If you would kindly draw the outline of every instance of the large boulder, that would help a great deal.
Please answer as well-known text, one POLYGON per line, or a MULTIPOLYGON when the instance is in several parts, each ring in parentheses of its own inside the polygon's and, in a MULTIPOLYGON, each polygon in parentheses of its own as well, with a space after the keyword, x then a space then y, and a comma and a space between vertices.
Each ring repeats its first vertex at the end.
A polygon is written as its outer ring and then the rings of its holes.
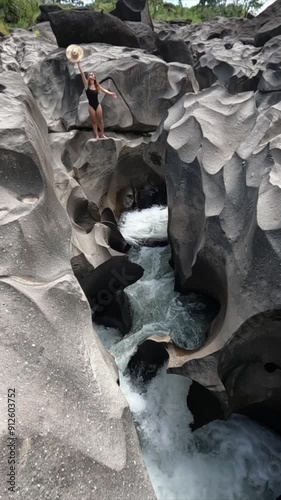
MULTIPOLYGON (((155 498, 142 458, 136 433, 127 403, 116 382, 117 375, 113 361, 103 348, 92 327, 90 308, 70 267, 70 252, 71 226, 66 212, 56 196, 54 186, 53 160, 48 145, 47 126, 30 92, 16 72, 2 72, 0 76, 0 104, 1 238, 1 278, 0 282, 1 310, 1 399, 7 399, 7 387, 12 400, 15 388, 16 414, 17 487, 22 500, 41 498, 81 498, 89 500, 97 496, 101 499, 116 498, 122 500, 125 491, 130 491, 130 498, 155 498)), ((2 425, 0 460, 1 495, 7 497, 7 448, 7 440, 13 438, 12 429, 2 425)), ((0 421, 7 424, 7 406, 0 405, 0 421)))
MULTIPOLYGON (((281 293, 280 289, 281 271, 280 259, 281 229, 280 125, 281 121, 280 98, 273 104, 266 99, 257 109, 253 91, 230 96, 223 86, 215 85, 197 94, 187 94, 171 108, 162 133, 168 139, 167 153, 162 155, 166 171, 167 194, 169 210, 169 237, 171 245, 176 289, 185 293, 196 291, 214 298, 220 305, 220 313, 212 324, 206 344, 198 350, 188 352, 169 345, 169 372, 185 375, 213 392, 219 403, 218 417, 233 412, 242 412, 258 418, 280 432, 281 412, 280 398, 281 378, 281 333, 280 313, 281 293), (270 408, 274 410, 276 416, 272 417, 270 408)), ((159 136, 154 142, 156 154, 159 136)), ((150 154, 152 158, 153 148, 150 144, 150 154)))
POLYGON ((37 23, 48 22, 49 20, 49 14, 52 13, 57 12, 63 10, 61 9, 63 8, 56 4, 48 4, 46 5, 44 4, 39 6, 40 9, 40 13, 36 20, 37 23))
POLYGON ((81 10, 73 9, 71 10, 64 10, 52 13, 48 15, 52 29, 55 35, 59 47, 66 47, 71 44, 79 44, 96 42, 119 46, 132 47, 139 47, 138 39, 126 24, 116 17, 102 12, 97 12, 90 10, 81 10))

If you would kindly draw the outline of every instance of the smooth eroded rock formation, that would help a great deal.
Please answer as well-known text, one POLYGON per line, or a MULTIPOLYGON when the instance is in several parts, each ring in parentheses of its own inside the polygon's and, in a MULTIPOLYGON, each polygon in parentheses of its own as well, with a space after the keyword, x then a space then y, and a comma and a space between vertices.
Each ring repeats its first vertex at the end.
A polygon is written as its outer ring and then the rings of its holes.
MULTIPOLYGON (((100 44, 83 46, 86 56, 82 65, 85 71, 96 71, 98 79, 106 88, 116 91, 119 99, 113 99, 109 96, 100 95, 100 101, 103 105, 105 128, 116 131, 150 132, 156 129, 165 113, 177 98, 187 91, 192 91, 195 84, 192 68, 178 64, 168 65, 157 57, 145 53, 141 50, 117 47, 100 44), (145 91, 149 85, 149 92, 145 91)), ((85 94, 81 77, 77 66, 66 61, 65 50, 51 50, 46 57, 41 59, 41 63, 28 69, 33 73, 29 80, 30 87, 51 130, 56 131, 64 131, 73 128, 92 128, 88 110, 88 102, 85 94)), ((36 48, 36 36, 34 43, 36 48)))
POLYGON ((257 417, 280 432, 280 391, 281 373, 280 364, 281 344, 279 307, 281 299, 280 286, 281 273, 280 258, 281 229, 280 208, 281 199, 280 162, 280 149, 281 145, 280 126, 281 116, 280 101, 271 106, 266 99, 257 109, 254 92, 246 92, 231 96, 223 86, 215 85, 197 94, 186 95, 170 110, 164 126, 168 144, 166 156, 166 178, 169 213, 169 235, 172 251, 172 263, 175 270, 176 289, 183 292, 196 291, 211 296, 219 302, 221 309, 212 326, 207 343, 201 349, 188 353, 170 345, 169 371, 188 376, 198 383, 214 392, 220 402, 223 414, 240 411, 257 417), (264 409, 274 407, 275 417, 264 409))
MULTIPOLYGON (((108 499, 142 498, 155 499, 142 458, 135 429, 127 404, 116 383, 117 375, 113 360, 104 349, 93 330, 89 305, 71 269, 70 258, 71 238, 82 241, 72 229, 68 217, 54 190, 62 187, 62 176, 59 183, 59 172, 53 172, 54 161, 48 145, 47 125, 30 92, 17 72, 5 71, 0 74, 0 129, 1 210, 0 225, 1 269, 0 286, 1 304, 1 400, 6 403, 0 406, 1 436, 0 471, 1 479, 0 496, 7 499, 7 439, 8 435, 7 414, 7 389, 15 389, 16 411, 17 488, 22 500, 59 498, 108 499)), ((65 172, 64 195, 61 188, 61 199, 66 203, 75 186, 66 189, 71 180, 65 172)))

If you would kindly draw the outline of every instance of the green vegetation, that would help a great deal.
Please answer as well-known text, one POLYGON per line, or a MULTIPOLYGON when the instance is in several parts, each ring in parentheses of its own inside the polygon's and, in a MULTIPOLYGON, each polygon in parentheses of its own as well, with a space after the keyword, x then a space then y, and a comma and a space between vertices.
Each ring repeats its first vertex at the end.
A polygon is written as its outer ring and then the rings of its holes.
POLYGON ((39 13, 39 0, 0 0, 0 30, 2 33, 4 29, 7 35, 8 29, 13 27, 28 28, 35 20, 39 13))
POLYGON ((150 11, 153 18, 166 21, 178 18, 184 19, 188 19, 193 22, 199 22, 212 19, 217 16, 232 17, 245 17, 250 12, 255 13, 262 5, 264 1, 254 0, 235 0, 229 4, 226 0, 199 0, 199 4, 189 8, 183 6, 183 0, 178 0, 176 5, 170 2, 166 2, 162 0, 149 0, 150 11))
POLYGON ((3 35, 8 35, 9 31, 5 23, 0 19, 0 33, 3 35))
MULTIPOLYGON (((154 19, 164 20, 168 21, 174 19, 187 19, 193 22, 199 22, 209 20, 219 16, 229 17, 234 16, 242 17, 246 16, 249 12, 254 13, 261 7, 263 1, 255 0, 233 0, 232 3, 227 3, 227 0, 199 0, 198 5, 188 8, 183 6, 183 1, 179 0, 175 3, 167 2, 163 0, 148 0, 151 14, 154 19)), ((64 8, 83 6, 84 4, 83 0, 0 0, 0 32, 7 35, 9 28, 17 27, 27 28, 33 24, 39 13, 39 4, 58 4, 64 8)), ((111 0, 95 0, 90 6, 91 8, 108 12, 114 9, 116 2, 111 0)))

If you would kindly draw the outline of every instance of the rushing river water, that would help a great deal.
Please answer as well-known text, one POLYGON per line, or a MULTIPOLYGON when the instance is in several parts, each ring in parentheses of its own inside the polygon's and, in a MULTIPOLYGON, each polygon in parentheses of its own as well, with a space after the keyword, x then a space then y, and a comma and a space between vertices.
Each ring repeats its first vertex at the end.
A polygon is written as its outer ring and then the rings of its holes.
POLYGON ((198 346, 204 342, 206 327, 214 311, 214 304, 208 305, 203 298, 192 295, 184 300, 173 291, 173 274, 169 266, 169 247, 143 247, 140 243, 156 235, 158 240, 164 239, 167 231, 167 208, 154 207, 138 212, 127 213, 120 225, 121 233, 134 246, 130 252, 130 258, 146 269, 143 278, 127 289, 133 312, 133 329, 124 339, 115 329, 94 326, 107 349, 114 355, 120 371, 120 386, 128 401, 135 421, 148 471, 158 500, 275 500, 281 492, 281 439, 268 430, 245 417, 233 415, 227 422, 215 421, 192 433, 189 426, 192 421, 192 416, 186 405, 186 398, 191 383, 189 379, 176 375, 166 374, 165 367, 161 368, 156 376, 146 388, 130 378, 126 369, 128 362, 140 342, 151 335, 171 335, 179 345, 198 346))

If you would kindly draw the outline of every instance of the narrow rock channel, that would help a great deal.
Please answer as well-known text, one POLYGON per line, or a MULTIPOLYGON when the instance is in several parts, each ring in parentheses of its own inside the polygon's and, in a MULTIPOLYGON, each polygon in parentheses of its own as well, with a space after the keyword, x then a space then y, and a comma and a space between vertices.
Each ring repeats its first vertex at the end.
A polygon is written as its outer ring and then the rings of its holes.
POLYGON ((145 270, 143 278, 127 289, 133 311, 133 327, 130 333, 123 338, 115 329, 94 325, 103 343, 114 356, 120 371, 120 386, 128 401, 134 418, 147 468, 158 500, 225 500, 275 500, 279 493, 281 470, 281 440, 269 430, 244 416, 235 414, 226 421, 216 420, 193 433, 190 428, 193 417, 185 401, 192 383, 188 378, 167 373, 166 359, 150 381, 144 381, 143 373, 147 374, 148 362, 138 361, 143 368, 128 370, 128 366, 139 345, 149 337, 155 335, 165 337, 169 335, 179 342, 184 342, 191 348, 205 341, 206 326, 215 310, 215 304, 193 294, 184 298, 186 302, 180 302, 180 295, 174 292, 173 272, 169 265, 170 251, 169 246, 143 246, 142 241, 164 240, 167 233, 167 209, 163 207, 153 207, 142 211, 128 212, 121 221, 120 228, 123 235, 133 246, 130 255, 131 260, 143 266, 145 270))

